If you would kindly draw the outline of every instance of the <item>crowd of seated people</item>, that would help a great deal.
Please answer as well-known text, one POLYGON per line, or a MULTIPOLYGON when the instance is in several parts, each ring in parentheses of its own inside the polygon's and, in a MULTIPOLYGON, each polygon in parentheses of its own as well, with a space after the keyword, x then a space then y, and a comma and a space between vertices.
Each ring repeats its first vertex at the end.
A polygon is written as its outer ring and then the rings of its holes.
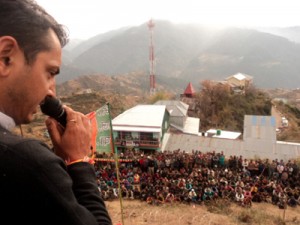
POLYGON ((116 171, 115 163, 111 155, 103 154, 98 155, 98 160, 95 164, 99 188, 105 201, 120 197, 119 194, 125 199, 138 199, 146 202, 150 204, 166 204, 178 202, 185 203, 200 204, 218 199, 226 199, 237 203, 243 206, 251 206, 252 202, 268 202, 282 208, 291 207, 295 207, 300 204, 300 178, 299 167, 293 159, 286 162, 282 160, 275 160, 247 159, 240 156, 231 156, 227 157, 222 153, 194 151, 190 154, 180 150, 168 151, 149 154, 141 154, 140 152, 130 151, 119 154, 119 174, 116 171), (120 187, 117 181, 118 174, 120 182, 120 187))

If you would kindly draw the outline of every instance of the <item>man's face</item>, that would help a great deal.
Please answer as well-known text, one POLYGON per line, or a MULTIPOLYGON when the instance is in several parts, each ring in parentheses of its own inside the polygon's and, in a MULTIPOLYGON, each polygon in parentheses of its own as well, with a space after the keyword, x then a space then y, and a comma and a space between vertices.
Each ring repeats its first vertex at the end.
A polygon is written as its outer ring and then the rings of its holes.
POLYGON ((29 65, 25 62, 24 54, 18 59, 22 62, 15 66, 13 75, 15 76, 8 92, 8 98, 10 98, 14 111, 10 112, 10 114, 17 124, 28 123, 32 121, 34 115, 37 111, 40 104, 47 95, 55 96, 55 75, 59 72, 59 68, 61 64, 61 46, 57 37, 53 31, 49 30, 48 38, 51 48, 49 51, 45 51, 38 53, 34 62, 29 65))

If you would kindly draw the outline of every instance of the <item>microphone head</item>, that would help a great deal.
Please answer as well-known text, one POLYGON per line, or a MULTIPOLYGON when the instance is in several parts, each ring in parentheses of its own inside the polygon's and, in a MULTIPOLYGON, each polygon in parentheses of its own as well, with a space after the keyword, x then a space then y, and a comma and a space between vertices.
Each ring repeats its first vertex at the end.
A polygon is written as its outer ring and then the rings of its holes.
POLYGON ((40 104, 41 111, 45 114, 55 119, 64 126, 66 125, 66 114, 64 109, 63 108, 60 100, 51 96, 46 96, 44 102, 40 104))

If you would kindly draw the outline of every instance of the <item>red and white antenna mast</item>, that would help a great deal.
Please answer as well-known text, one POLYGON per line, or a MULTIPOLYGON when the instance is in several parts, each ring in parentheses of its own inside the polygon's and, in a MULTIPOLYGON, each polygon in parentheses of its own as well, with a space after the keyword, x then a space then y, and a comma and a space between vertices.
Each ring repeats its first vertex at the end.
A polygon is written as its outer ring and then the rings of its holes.
POLYGON ((155 80, 154 67, 154 62, 155 64, 154 58, 154 54, 153 37, 153 29, 155 25, 152 19, 148 22, 148 27, 150 32, 150 36, 149 53, 150 71, 150 94, 154 94, 156 90, 155 91, 156 84, 155 80))

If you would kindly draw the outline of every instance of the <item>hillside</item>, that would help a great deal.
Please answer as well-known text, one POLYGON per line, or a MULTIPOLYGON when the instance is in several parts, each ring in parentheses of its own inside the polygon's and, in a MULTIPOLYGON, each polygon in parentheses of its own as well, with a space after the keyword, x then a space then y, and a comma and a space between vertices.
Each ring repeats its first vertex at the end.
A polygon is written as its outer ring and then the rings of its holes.
POLYGON ((273 99, 282 100, 282 101, 290 104, 296 106, 299 110, 300 108, 300 89, 283 89, 278 88, 274 89, 264 89, 265 92, 273 99))
POLYGON ((257 30, 268 33, 273 34, 275 35, 284 37, 290 40, 290 41, 300 43, 300 27, 298 26, 294 26, 292 27, 263 27, 257 28, 257 30))
MULTIPOLYGON (((298 72, 300 68, 298 61, 300 54, 300 45, 281 36, 252 29, 229 28, 216 29, 188 24, 173 24, 167 21, 155 21, 154 36, 155 70, 156 76, 175 78, 196 83, 206 79, 220 79, 239 72, 245 73, 254 77, 254 82, 257 87, 264 88, 296 88, 300 82, 298 72)), ((82 43, 76 47, 66 50, 64 55, 65 63, 62 68, 62 76, 57 77, 59 83, 84 75, 104 74, 110 76, 115 76, 138 73, 143 74, 149 74, 149 33, 146 23, 139 26, 126 28, 99 35, 82 43)), ((295 38, 299 29, 293 29, 295 38)))
MULTIPOLYGON (((57 84, 57 92, 58 96, 69 96, 78 93, 82 93, 89 89, 95 92, 108 92, 112 94, 118 94, 118 93, 126 95, 134 96, 149 95, 149 76, 144 73, 140 72, 141 73, 135 72, 137 73, 124 74, 126 75, 110 76, 101 74, 97 75, 91 75, 81 76, 75 79, 67 81, 61 84, 57 84)), ((169 92, 175 94, 182 93, 188 83, 187 81, 182 81, 181 79, 173 78, 165 76, 156 76, 156 90, 159 91, 169 92)))

